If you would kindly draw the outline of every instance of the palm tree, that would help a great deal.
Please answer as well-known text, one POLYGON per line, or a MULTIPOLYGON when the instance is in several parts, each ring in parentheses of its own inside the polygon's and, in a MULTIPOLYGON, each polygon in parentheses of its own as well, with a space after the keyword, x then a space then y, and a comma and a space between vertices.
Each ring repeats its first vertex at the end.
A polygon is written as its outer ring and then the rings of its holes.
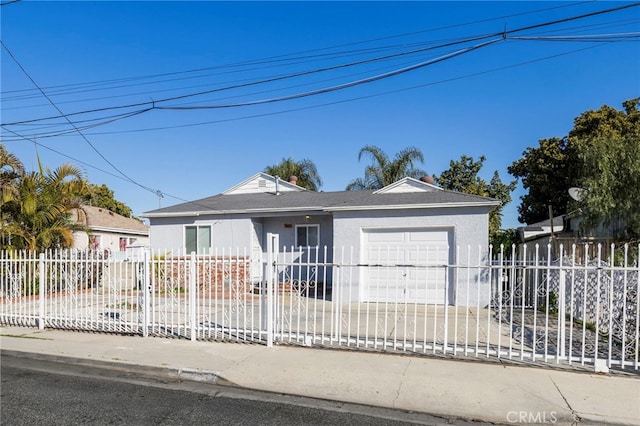
POLYGON ((422 153, 418 148, 410 147, 398 152, 392 161, 385 152, 377 146, 367 145, 360 150, 358 158, 360 160, 365 153, 369 155, 373 158, 373 163, 365 168, 365 174, 364 178, 358 178, 353 181, 347 186, 346 190, 355 190, 380 189, 405 177, 419 178, 426 175, 425 171, 415 168, 414 162, 424 162, 424 157, 422 153))
POLYGON ((305 159, 296 162, 291 156, 287 159, 283 158, 281 162, 275 165, 269 166, 265 168, 264 172, 273 176, 278 176, 284 179, 288 179, 292 176, 297 176, 297 185, 310 190, 315 191, 322 185, 322 181, 318 173, 315 165, 312 161, 305 159))
POLYGON ((24 175, 24 167, 21 161, 13 154, 8 152, 4 145, 0 144, 0 199, 1 203, 0 206, 4 206, 7 203, 16 199, 19 194, 17 188, 17 183, 19 178, 24 175))
POLYGON ((14 201, 7 209, 0 237, 6 239, 11 238, 11 246, 16 249, 39 250, 60 247, 69 247, 73 242, 73 231, 85 228, 70 220, 71 211, 76 210, 82 217, 81 201, 79 195, 84 184, 81 171, 77 168, 69 164, 64 164, 53 171, 48 169, 43 170, 41 165, 39 171, 24 174, 19 180, 16 187, 18 192, 18 202, 14 201))
POLYGON ((7 247, 10 243, 9 236, 3 232, 9 220, 9 211, 16 206, 20 196, 18 188, 19 179, 24 175, 24 167, 21 161, 13 154, 8 152, 4 145, 0 143, 0 228, 3 230, 0 234, 0 248, 7 247))

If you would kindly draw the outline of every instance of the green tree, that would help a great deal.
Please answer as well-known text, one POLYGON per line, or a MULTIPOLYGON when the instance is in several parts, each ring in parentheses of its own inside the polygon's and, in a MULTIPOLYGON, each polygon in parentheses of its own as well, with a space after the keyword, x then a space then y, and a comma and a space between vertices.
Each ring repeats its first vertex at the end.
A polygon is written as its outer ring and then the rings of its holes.
POLYGON ((263 172, 273 176, 278 176, 284 179, 288 179, 292 176, 297 176, 297 185, 312 191, 317 191, 322 184, 321 178, 314 163, 310 160, 304 159, 300 161, 296 161, 291 157, 287 158, 283 158, 280 163, 266 167, 263 172))
POLYGON ((39 250, 61 247, 70 247, 73 241, 73 230, 84 228, 68 219, 74 209, 81 215, 81 200, 78 194, 82 192, 84 184, 81 171, 70 164, 63 164, 55 170, 43 169, 40 164, 39 171, 27 173, 20 177, 16 185, 18 196, 11 201, 3 204, 4 223, 0 232, 0 238, 4 241, 10 241, 11 247, 16 249, 39 250))
POLYGON ((358 178, 349 183, 346 188, 348 190, 373 190, 382 188, 399 180, 405 177, 419 178, 428 174, 424 171, 415 167, 416 162, 424 163, 424 155, 418 148, 412 147, 407 148, 397 153, 392 161, 380 147, 368 145, 361 149, 358 156, 358 160, 361 160, 364 154, 370 156, 372 160, 372 164, 366 167, 363 178, 358 178))
POLYGON ((15 200, 19 195, 17 184, 19 180, 24 174, 24 167, 21 161, 13 154, 8 152, 6 148, 3 144, 0 144, 0 206, 4 207, 5 203, 15 200))
MULTIPOLYGON (((9 211, 19 199, 20 195, 18 188, 19 179, 24 175, 24 168, 22 162, 13 154, 9 153, 4 145, 0 143, 0 227, 5 227, 9 218, 9 211)), ((9 243, 8 238, 0 234, 0 248, 6 247, 9 243)))
POLYGON ((478 176, 487 157, 481 156, 477 162, 471 157, 464 155, 457 161, 451 161, 449 169, 442 172, 440 176, 435 178, 435 183, 444 189, 493 198, 498 200, 502 203, 489 213, 489 234, 491 243, 498 246, 505 241, 505 232, 501 230, 503 207, 512 200, 511 193, 515 188, 517 181, 513 181, 507 184, 503 183, 497 171, 494 171, 492 179, 488 182, 478 176))
POLYGON ((81 196, 84 203, 92 206, 104 208, 126 217, 132 217, 132 209, 122 202, 115 199, 113 190, 109 189, 105 184, 99 185, 88 183, 86 185, 86 192, 81 196))
POLYGON ((521 203, 518 208, 520 223, 535 223, 549 218, 549 205, 552 205, 553 216, 566 213, 569 200, 568 188, 576 184, 578 169, 576 162, 572 160, 575 156, 569 146, 567 137, 543 139, 539 141, 539 146, 535 148, 529 146, 523 153, 523 157, 508 167, 508 171, 512 176, 522 179, 523 188, 527 191, 521 198, 521 203))
POLYGON ((493 253, 500 253, 501 247, 502 246, 505 252, 509 253, 513 245, 518 245, 520 242, 520 238, 516 229, 512 228, 507 229, 501 229, 496 232, 491 238, 491 243, 493 246, 493 253))
POLYGON ((617 239, 628 241, 640 239, 640 112, 638 108, 640 97, 624 102, 624 113, 605 106, 599 110, 586 112, 576 119, 574 128, 569 135, 569 141, 573 144, 580 172, 577 186, 583 189, 582 196, 576 206, 581 209, 583 219, 582 230, 586 231, 601 225, 609 226, 617 239))
POLYGON ((586 218, 585 226, 592 227, 597 223, 608 225, 618 219, 629 222, 633 229, 638 205, 633 197, 638 192, 630 189, 637 180, 638 128, 640 121, 638 106, 639 98, 624 101, 624 112, 606 105, 599 109, 585 112, 575 119, 573 127, 566 137, 539 140, 539 147, 527 147, 521 159, 514 161, 508 170, 511 175, 522 180, 523 188, 528 191, 522 198, 518 209, 520 222, 531 223, 548 219, 550 205, 554 215, 564 214, 580 207, 586 218), (580 203, 574 203, 567 192, 570 187, 579 187, 585 189, 585 197, 580 203))

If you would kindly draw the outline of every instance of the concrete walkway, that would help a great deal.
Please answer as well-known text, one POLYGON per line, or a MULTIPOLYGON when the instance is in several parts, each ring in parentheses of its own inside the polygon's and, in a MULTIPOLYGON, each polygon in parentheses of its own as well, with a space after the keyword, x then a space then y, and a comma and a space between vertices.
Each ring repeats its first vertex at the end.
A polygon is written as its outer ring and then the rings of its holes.
POLYGON ((599 374, 550 368, 521 366, 491 362, 465 361, 342 350, 315 349, 286 346, 267 347, 258 345, 210 342, 192 342, 188 340, 152 338, 17 327, 0 327, 0 347, 4 353, 68 362, 130 370, 143 369, 154 374, 175 376, 188 380, 206 381, 258 390, 430 414, 447 419, 460 419, 506 424, 599 424, 640 425, 640 372, 599 374))

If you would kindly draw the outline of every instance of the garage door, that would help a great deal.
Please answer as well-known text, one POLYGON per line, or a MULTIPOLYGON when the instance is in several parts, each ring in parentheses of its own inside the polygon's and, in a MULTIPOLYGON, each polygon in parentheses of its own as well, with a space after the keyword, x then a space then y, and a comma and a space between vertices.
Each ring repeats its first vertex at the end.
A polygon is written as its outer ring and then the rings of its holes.
POLYGON ((400 302, 434 304, 447 304, 447 295, 449 276, 446 265, 451 263, 453 229, 444 228, 395 228, 393 229, 375 229, 363 230, 363 251, 366 257, 365 262, 368 266, 363 271, 363 300, 373 302, 400 302))

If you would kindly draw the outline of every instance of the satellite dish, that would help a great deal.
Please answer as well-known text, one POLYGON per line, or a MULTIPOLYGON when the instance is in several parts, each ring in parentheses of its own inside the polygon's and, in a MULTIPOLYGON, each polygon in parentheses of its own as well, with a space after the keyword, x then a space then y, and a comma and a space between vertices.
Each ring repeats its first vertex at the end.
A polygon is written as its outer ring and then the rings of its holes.
POLYGON ((572 187, 568 189, 568 192, 571 197, 572 198, 577 201, 581 201, 583 197, 584 193, 585 190, 581 188, 576 187, 572 187))

